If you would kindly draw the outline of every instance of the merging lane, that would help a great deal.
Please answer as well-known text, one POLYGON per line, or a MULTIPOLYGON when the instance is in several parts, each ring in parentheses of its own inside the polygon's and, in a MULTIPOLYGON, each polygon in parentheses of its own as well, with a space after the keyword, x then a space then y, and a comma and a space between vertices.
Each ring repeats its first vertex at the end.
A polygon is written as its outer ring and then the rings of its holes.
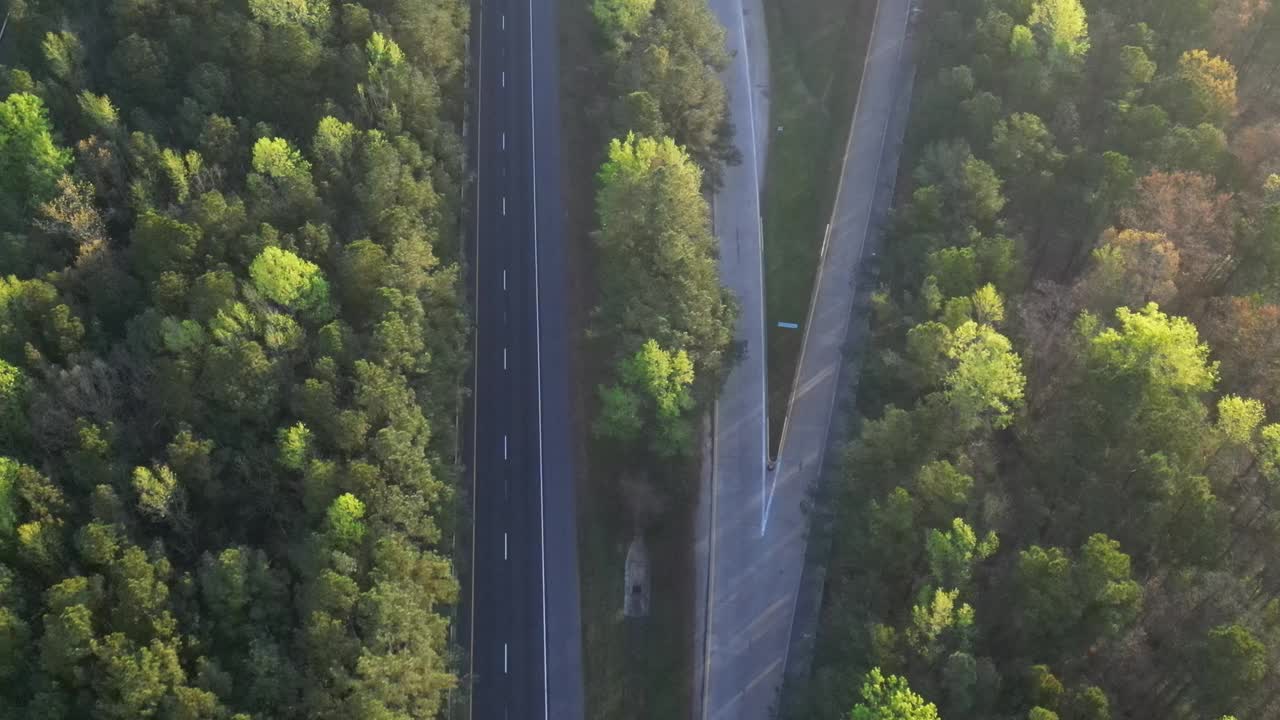
POLYGON ((898 110, 909 95, 909 57, 904 51, 912 0, 879 0, 828 237, 823 250, 778 461, 772 469, 766 468, 762 297, 756 145, 762 144, 753 100, 756 53, 748 29, 750 13, 742 0, 711 0, 727 30, 732 62, 725 76, 735 128, 753 142, 738 141, 748 168, 728 168, 715 211, 722 279, 744 303, 737 338, 745 343, 746 357, 733 368, 718 401, 709 485, 704 485, 707 572, 700 720, 766 720, 775 716, 797 624, 810 629, 820 593, 800 593, 809 533, 809 505, 829 450, 836 398, 839 393, 863 247, 875 239, 875 217, 882 217, 892 193, 897 157, 895 138, 906 113, 898 110))
POLYGON ((473 398, 470 455, 473 513, 473 553, 470 592, 470 714, 476 720, 575 720, 582 717, 581 660, 573 476, 567 422, 568 398, 565 272, 561 200, 555 0, 488 0, 473 5, 474 85, 472 154, 475 173, 475 235, 471 258, 475 318, 473 398))

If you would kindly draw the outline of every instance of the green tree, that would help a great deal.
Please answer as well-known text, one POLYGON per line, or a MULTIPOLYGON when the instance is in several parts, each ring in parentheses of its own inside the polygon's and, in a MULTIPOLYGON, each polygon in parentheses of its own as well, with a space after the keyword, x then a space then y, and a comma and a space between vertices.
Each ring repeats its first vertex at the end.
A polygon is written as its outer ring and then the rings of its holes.
POLYGON ((902 579, 913 571, 919 545, 919 532, 914 502, 910 493, 905 488, 897 487, 883 501, 872 500, 869 507, 871 537, 874 554, 890 578, 902 579))
POLYGON ((1208 391, 1217 380, 1217 363, 1209 361, 1209 348, 1199 341, 1197 329, 1188 319, 1164 315, 1153 302, 1136 312, 1122 307, 1115 312, 1120 327, 1106 329, 1090 340, 1091 358, 1108 374, 1139 377, 1154 390, 1200 393, 1208 391))
POLYGON ((982 227, 991 225, 1005 207, 1006 199, 1002 192, 1002 181, 990 164, 975 157, 965 143, 936 143, 925 148, 921 161, 913 176, 921 186, 938 186, 946 219, 955 230, 964 231, 971 225, 982 227))
POLYGON ((182 492, 179 486, 177 477, 167 465, 160 465, 153 469, 137 466, 132 473, 132 485, 138 497, 138 507, 143 514, 157 520, 166 520, 182 513, 182 492))
POLYGON ((279 429, 277 436, 277 442, 279 449, 278 460, 284 467, 297 471, 301 471, 308 460, 314 443, 313 435, 304 423, 299 422, 289 427, 279 429))
POLYGON ((40 45, 51 73, 60 80, 75 88, 81 83, 85 51, 79 39, 74 33, 63 31, 58 33, 48 32, 40 45))
POLYGON ((340 547, 349 548, 360 543, 366 533, 366 526, 362 520, 365 515, 365 505, 356 497, 349 493, 344 493, 335 499, 329 507, 326 517, 326 529, 329 537, 340 547))
MULTIPOLYGON (((615 96, 615 115, 625 122, 635 117, 636 109, 655 109, 662 122, 653 124, 654 115, 647 115, 651 126, 618 126, 616 132, 661 129, 686 151, 705 174, 703 178, 711 187, 718 183, 721 164, 734 156, 728 145, 728 100, 720 74, 728 65, 729 59, 725 45, 725 31, 704 0, 666 0, 658 4, 647 0, 601 0, 636 12, 648 3, 653 5, 651 20, 643 24, 639 35, 611 56, 615 86, 620 90, 615 96), (645 93, 654 102, 637 101, 633 93, 645 93)), ((637 12, 623 13, 633 18, 637 12)))
POLYGON ((1128 555, 1120 551, 1119 543, 1102 534, 1092 534, 1082 548, 1076 575, 1076 582, 1081 591, 1084 604, 1085 620, 1094 629, 1107 637, 1116 637, 1135 620, 1141 608, 1142 591, 1139 585, 1131 579, 1130 560, 1128 555))
POLYGON ((1038 664, 1030 668, 1029 686, 1031 702, 1035 705, 1052 710, 1057 708, 1064 691, 1062 683, 1052 673, 1048 665, 1038 664))
POLYGON ((329 20, 330 7, 328 3, 316 0, 248 0, 249 9, 254 19, 267 25, 282 26, 298 23, 314 30, 324 29, 329 20))
POLYGON ((945 710, 963 715, 972 712, 977 699, 978 667, 974 657, 966 652, 956 651, 948 657, 942 672, 942 681, 946 695, 945 710))
POLYGON ((661 348, 681 348, 693 363, 695 376, 711 383, 721 374, 732 333, 734 311, 720 284, 716 264, 716 245, 710 231, 708 207, 700 192, 700 171, 673 141, 632 136, 612 142, 607 160, 598 173, 597 215, 600 229, 596 235, 603 267, 601 301, 593 327, 597 336, 608 339, 615 348, 639 347, 652 338, 661 348))
POLYGON ((1246 628, 1238 624, 1224 624, 1213 628, 1208 634, 1204 650, 1206 682, 1203 688, 1208 699, 1220 707, 1230 706, 1240 702, 1256 691, 1267 672, 1267 647, 1246 628))
POLYGON ((1177 108, 1186 124, 1191 125, 1207 122, 1220 126, 1227 122, 1236 113, 1237 97, 1237 70, 1225 59, 1215 56, 1204 50, 1188 50, 1179 57, 1176 79, 1179 95, 1177 108))
POLYGON ((974 610, 968 603, 959 602, 959 590, 934 590, 925 586, 918 603, 911 608, 911 623, 906 633, 909 644, 927 662, 934 662, 947 647, 969 650, 974 622, 974 610))
POLYGON ((28 222, 34 209, 53 196, 57 180, 71 161, 70 152, 54 143, 51 127, 42 101, 34 95, 26 93, 14 93, 0 103, 0 230, 19 230, 28 222))
POLYGON ((256 289, 266 298, 290 309, 295 309, 315 319, 325 318, 330 311, 329 286, 319 267, 286 250, 275 247, 266 247, 254 260, 249 269, 250 275, 256 289))
POLYGON ((1042 637, 1059 638, 1070 631, 1079 612, 1072 587, 1072 562, 1062 550, 1054 547, 1046 548, 1034 545, 1019 553, 1016 577, 1021 600, 1020 607, 1024 629, 1042 637))
POLYGON ((97 131, 109 134, 116 132, 119 126, 119 115, 117 109, 106 95, 96 95, 86 90, 81 92, 78 98, 78 103, 81 111, 89 125, 97 131))
POLYGON ((617 385, 600 388, 603 410, 595 429, 599 435, 628 443, 646 435, 651 439, 651 449, 661 457, 670 457, 688 452, 693 432, 687 413, 695 406, 690 390, 694 380, 693 363, 684 351, 665 351, 653 340, 647 340, 636 354, 622 361, 618 371, 619 381, 617 385))
POLYGON ((974 484, 974 478, 962 472, 949 462, 942 460, 927 463, 921 467, 916 476, 915 489, 927 516, 937 525, 945 521, 945 517, 949 515, 953 516, 968 503, 974 484))
POLYGON ((1051 50, 1051 56, 1066 60, 1075 60, 1084 55, 1089 49, 1088 26, 1085 10, 1079 0, 1040 0, 1034 5, 1028 21, 1030 27, 1043 35, 1047 45, 1051 50))
POLYGON ((946 352, 955 364, 945 380, 947 401, 959 416, 961 426, 970 429, 986 424, 996 428, 1008 427, 1023 399, 1025 379, 1021 371, 1021 362, 1008 339, 989 326, 985 326, 969 321, 959 327, 952 336, 952 343, 946 352))
POLYGON ((307 217, 319 215, 319 198, 312 178, 311 165, 287 140, 280 138, 261 138, 252 146, 252 173, 245 179, 251 200, 261 215, 279 227, 291 228, 302 224, 307 217))
POLYGON ((19 441, 27 432, 27 423, 25 413, 26 397, 28 386, 24 373, 18 368, 0 359, 0 444, 12 448, 17 446, 19 441))
POLYGON ((135 270, 146 280, 157 280, 165 272, 186 273, 196 253, 201 236, 199 228, 154 212, 148 212, 139 218, 133 234, 133 253, 135 270))
POLYGON ((631 443, 640 437, 645 425, 644 406, 641 396, 632 389, 622 385, 612 385, 599 387, 601 406, 594 428, 595 433, 600 436, 624 443, 631 443))
POLYGON ((850 711, 849 720, 938 720, 937 708, 912 691, 904 678, 894 675, 884 676, 878 668, 873 668, 864 678, 860 693, 861 701, 850 711))
POLYGON ((631 36, 636 35, 653 11, 656 0, 593 0, 591 8, 597 22, 607 37, 614 43, 619 43, 631 36))
POLYGON ((1025 628, 1034 635, 1056 642, 1068 637, 1081 641, 1097 637, 1115 639, 1137 618, 1142 606, 1143 590, 1130 576, 1130 557, 1120 550, 1119 543, 1102 534, 1093 534, 1082 546, 1078 560, 1074 563, 1061 549, 1033 546, 1019 554, 1017 580, 1024 607, 1025 628))
POLYGON ((1067 707, 1065 713, 1070 720, 1111 720, 1110 703, 1107 696, 1103 690, 1096 686, 1089 686, 1084 688, 1073 691, 1067 699, 1067 707))
POLYGON ((17 497, 15 485, 18 479, 19 464, 10 458, 0 457, 0 542, 8 543, 12 540, 18 523, 18 514, 17 497))
POLYGON ((1021 193, 1034 193, 1043 189, 1053 180, 1063 160, 1063 155, 1056 149, 1052 135, 1038 116, 1028 113, 1015 113, 997 123, 993 131, 991 154, 993 164, 1010 182, 1010 187, 1021 193))
POLYGON ((1005 309, 1003 299, 993 284, 989 283, 974 291, 970 298, 973 310, 974 318, 980 325, 997 326, 1005 320, 1005 309))
POLYGON ((936 529, 929 531, 926 540, 926 552, 932 577, 941 587, 958 588, 967 588, 975 564, 988 558, 998 549, 998 539, 994 532, 990 532, 980 541, 970 526, 962 518, 954 518, 950 530, 943 532, 936 529))

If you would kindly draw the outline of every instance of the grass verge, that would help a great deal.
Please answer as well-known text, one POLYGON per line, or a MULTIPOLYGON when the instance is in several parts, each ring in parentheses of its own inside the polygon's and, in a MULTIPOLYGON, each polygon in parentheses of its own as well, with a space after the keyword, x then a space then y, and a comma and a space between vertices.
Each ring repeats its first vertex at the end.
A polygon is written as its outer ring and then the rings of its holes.
POLYGON ((763 201, 766 334, 768 357, 769 419, 771 452, 778 448, 796 370, 826 225, 831 214, 876 5, 876 0, 764 0, 769 42, 771 136, 763 201), (778 328, 779 321, 799 324, 799 330, 778 328))
MULTIPOLYGON (((692 500, 673 501, 654 521, 643 526, 652 568, 651 617, 639 621, 622 618, 623 574, 627 546, 638 526, 617 479, 626 471, 613 459, 592 451, 589 431, 597 386, 606 376, 601 349, 585 341, 589 309, 597 303, 596 267, 590 233, 594 226, 594 173, 602 161, 608 139, 602 130, 609 89, 604 61, 599 55, 595 22, 589 11, 589 0, 562 0, 560 7, 562 134, 564 141, 564 189, 571 306, 570 328, 574 338, 574 436, 577 440, 579 552, 586 717, 619 720, 689 717, 692 703, 690 641, 693 631, 692 500)), ((665 468, 676 477, 698 478, 697 466, 665 468)))

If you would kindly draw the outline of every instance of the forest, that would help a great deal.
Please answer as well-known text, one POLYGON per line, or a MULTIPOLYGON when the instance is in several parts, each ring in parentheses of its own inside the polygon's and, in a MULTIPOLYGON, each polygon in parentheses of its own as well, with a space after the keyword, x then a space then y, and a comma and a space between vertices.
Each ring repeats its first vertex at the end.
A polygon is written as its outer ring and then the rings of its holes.
POLYGON ((1162 718, 1280 718, 1280 388, 1280 3, 1266 0, 933 0, 918 24, 919 65, 898 197, 871 309, 873 341, 858 385, 858 431, 846 448, 834 497, 838 512, 815 671, 789 714, 798 718, 1013 718, 1083 720, 1162 718))
POLYGON ((224 719, 307 718, 406 720, 437 716, 458 681, 450 624, 459 589, 451 556, 459 523, 456 421, 465 369, 467 329, 459 254, 465 154, 460 132, 468 6, 464 0, 104 0, 12 0, 0 48, 0 709, 0 718, 224 719))

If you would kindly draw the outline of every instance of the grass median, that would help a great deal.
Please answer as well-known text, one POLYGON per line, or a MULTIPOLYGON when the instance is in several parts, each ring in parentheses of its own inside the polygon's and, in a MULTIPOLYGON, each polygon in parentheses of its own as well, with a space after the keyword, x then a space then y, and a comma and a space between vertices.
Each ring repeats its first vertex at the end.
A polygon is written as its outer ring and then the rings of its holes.
POLYGON ((763 201, 766 323, 771 450, 777 450, 799 358, 821 248, 839 178, 876 4, 875 0, 764 0, 769 39, 771 136, 763 201), (779 322, 799 325, 798 329, 779 328, 779 322))
MULTIPOLYGON (((565 171, 566 236, 569 254, 570 320, 575 347, 573 354, 575 449, 578 477, 579 561, 586 717, 618 720, 689 717, 692 697, 690 648, 693 618, 692 498, 679 498, 659 517, 639 524, 618 480, 630 469, 592 444, 589 429, 598 385, 607 380, 607 362, 600 346, 586 341, 589 309, 598 303, 596 251, 589 235, 595 226, 595 175, 609 138, 602 128, 610 90, 598 45, 595 21, 585 0, 560 3, 561 97, 565 171), (643 620, 622 617, 626 548, 637 531, 643 531, 653 565, 651 615, 643 620)), ((698 477, 696 462, 661 469, 675 477, 698 477)))

